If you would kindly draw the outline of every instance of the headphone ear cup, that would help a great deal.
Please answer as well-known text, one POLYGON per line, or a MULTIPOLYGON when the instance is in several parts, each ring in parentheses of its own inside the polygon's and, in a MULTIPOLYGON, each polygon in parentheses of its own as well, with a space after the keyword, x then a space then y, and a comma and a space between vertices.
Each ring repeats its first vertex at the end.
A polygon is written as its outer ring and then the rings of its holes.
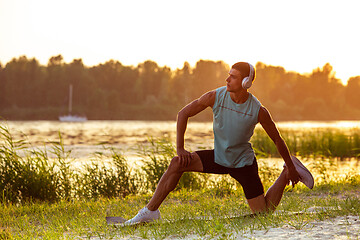
POLYGON ((242 86, 244 89, 248 89, 252 86, 252 82, 254 77, 254 70, 253 66, 249 63, 248 62, 249 68, 249 76, 245 77, 246 78, 243 78, 242 82, 242 86))
POLYGON ((244 79, 243 77, 242 83, 242 87, 245 89, 249 89, 251 87, 252 83, 252 82, 249 77, 245 77, 244 79))

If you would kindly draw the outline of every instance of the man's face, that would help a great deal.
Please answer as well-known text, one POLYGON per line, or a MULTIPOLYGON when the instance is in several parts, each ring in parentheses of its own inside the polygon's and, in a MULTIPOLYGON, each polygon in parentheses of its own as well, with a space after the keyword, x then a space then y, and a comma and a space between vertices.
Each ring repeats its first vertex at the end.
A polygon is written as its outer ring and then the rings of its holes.
POLYGON ((242 89, 242 79, 243 79, 241 75, 240 71, 237 70, 232 68, 229 72, 229 75, 226 80, 227 84, 227 91, 230 92, 236 92, 241 90, 242 89))

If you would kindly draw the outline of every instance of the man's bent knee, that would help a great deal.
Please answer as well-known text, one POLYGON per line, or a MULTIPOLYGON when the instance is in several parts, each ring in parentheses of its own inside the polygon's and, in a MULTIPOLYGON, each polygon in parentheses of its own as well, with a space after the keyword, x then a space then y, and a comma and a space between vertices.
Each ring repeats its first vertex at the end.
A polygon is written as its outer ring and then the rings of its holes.
POLYGON ((257 197, 249 199, 247 199, 248 203, 250 208, 253 213, 263 213, 267 211, 266 201, 264 195, 265 194, 262 194, 257 197))
POLYGON ((200 158, 197 153, 193 152, 195 153, 191 153, 191 157, 190 162, 188 165, 189 166, 184 166, 181 161, 179 157, 177 156, 172 159, 169 166, 169 169, 171 169, 171 171, 182 172, 180 173, 191 171, 198 172, 202 172, 203 170, 203 166, 201 161, 200 158))
POLYGON ((181 163, 180 160, 181 159, 177 156, 176 156, 174 157, 173 157, 170 163, 169 168, 170 169, 173 171, 180 172, 184 172, 184 168, 181 163))

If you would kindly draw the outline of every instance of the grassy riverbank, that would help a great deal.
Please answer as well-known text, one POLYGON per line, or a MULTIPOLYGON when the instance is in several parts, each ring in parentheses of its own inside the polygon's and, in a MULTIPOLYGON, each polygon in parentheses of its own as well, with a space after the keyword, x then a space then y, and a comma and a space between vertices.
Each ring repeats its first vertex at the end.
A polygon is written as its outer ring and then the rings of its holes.
MULTIPOLYGON (((23 140, 14 139, 6 127, 1 127, 0 164, 0 239, 112 239, 133 237, 161 239, 166 238, 180 238, 192 236, 223 239, 236 239, 236 236, 257 230, 287 225, 295 229, 303 229, 312 221, 320 221, 338 216, 352 215, 358 217, 360 212, 359 187, 360 183, 359 166, 359 129, 354 129, 347 133, 326 130, 305 133, 288 131, 284 133, 290 148, 301 158, 315 176, 315 186, 313 190, 309 190, 299 183, 294 189, 287 187, 282 201, 276 213, 250 218, 239 217, 250 213, 241 188, 234 180, 226 176, 215 177, 203 174, 185 174, 178 187, 161 206, 162 220, 157 223, 136 227, 118 228, 106 225, 105 216, 119 216, 130 218, 147 203, 159 179, 175 152, 174 147, 168 139, 149 139, 148 143, 139 147, 139 154, 144 157, 141 169, 131 169, 124 156, 115 149, 107 149, 111 156, 104 156, 104 153, 94 153, 94 158, 79 169, 71 165, 72 160, 71 153, 64 150, 62 137, 49 148, 44 150, 28 149, 28 144, 23 140), (198 217, 212 217, 212 220, 194 220, 198 217), (312 151, 305 152, 307 145, 312 151), (104 158, 112 160, 104 163, 104 158), (353 163, 345 168, 346 163, 353 163), (303 212, 297 215, 292 212, 303 212)), ((259 159, 259 170, 265 189, 269 188, 281 171, 281 160, 275 158, 265 159, 260 158, 277 156, 272 151, 271 140, 260 132, 255 132, 254 141, 259 159)))
POLYGON ((121 216, 128 218, 134 215, 138 209, 142 208, 149 199, 150 195, 129 196, 125 198, 102 198, 95 200, 88 200, 60 201, 55 203, 41 202, 29 202, 21 204, 2 204, 0 211, 0 239, 110 239, 129 238, 160 239, 183 238, 196 235, 203 238, 234 239, 236 236, 260 229, 265 230, 274 227, 280 227, 284 225, 300 230, 304 229, 311 221, 321 221, 339 216, 344 216, 348 215, 359 216, 360 206, 358 187, 360 179, 357 177, 357 182, 341 181, 316 186, 314 190, 310 191, 299 185, 294 189, 288 188, 276 213, 252 218, 237 217, 229 219, 224 219, 225 216, 240 216, 250 213, 245 200, 241 191, 224 192, 220 189, 216 190, 195 191, 183 190, 172 193, 162 206, 161 211, 163 219, 157 223, 136 227, 130 227, 120 228, 106 225, 105 216, 121 216), (211 221, 197 220, 189 220, 200 216, 213 217, 211 221), (294 215, 290 213, 304 210, 304 214, 294 215))

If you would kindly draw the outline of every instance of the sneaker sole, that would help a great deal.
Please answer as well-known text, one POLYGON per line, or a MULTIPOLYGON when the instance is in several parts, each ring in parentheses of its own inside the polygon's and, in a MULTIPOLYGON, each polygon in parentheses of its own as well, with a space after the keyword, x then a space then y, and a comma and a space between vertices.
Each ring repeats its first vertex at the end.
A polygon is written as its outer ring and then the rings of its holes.
POLYGON ((134 222, 128 222, 128 221, 118 224, 120 226, 132 226, 146 224, 150 224, 155 222, 161 219, 159 218, 160 219, 146 220, 148 221, 134 222))
POLYGON ((123 223, 120 224, 128 226, 136 225, 144 223, 148 223, 153 222, 157 220, 161 219, 161 216, 159 211, 158 211, 156 216, 154 216, 154 218, 143 220, 143 219, 139 221, 136 221, 132 222, 132 221, 135 217, 132 219, 130 219, 126 221, 123 223))
POLYGON ((314 179, 311 173, 301 162, 301 161, 294 156, 291 156, 293 163, 296 169, 300 175, 300 181, 304 183, 308 188, 312 189, 314 185, 314 179), (303 181, 306 179, 308 179, 308 181, 303 181), (302 177, 301 175, 305 175, 304 174, 306 175, 302 177))

